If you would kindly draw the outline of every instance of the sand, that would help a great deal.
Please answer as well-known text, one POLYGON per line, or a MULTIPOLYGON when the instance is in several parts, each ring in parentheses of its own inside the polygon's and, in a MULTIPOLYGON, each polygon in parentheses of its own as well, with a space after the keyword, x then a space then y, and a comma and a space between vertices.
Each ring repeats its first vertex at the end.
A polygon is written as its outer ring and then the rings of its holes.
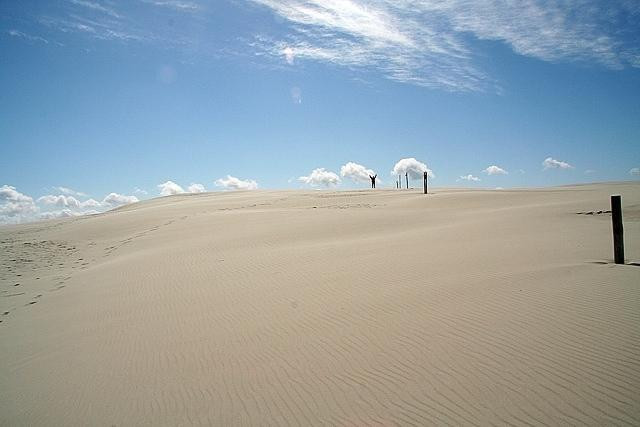
POLYGON ((640 265, 613 265, 610 213, 609 194, 622 194, 627 263, 640 263, 640 184, 621 183, 523 190, 436 189, 427 197, 417 190, 307 191, 261 191, 180 195, 142 202, 100 215, 0 228, 0 425, 435 425, 640 425, 640 265))

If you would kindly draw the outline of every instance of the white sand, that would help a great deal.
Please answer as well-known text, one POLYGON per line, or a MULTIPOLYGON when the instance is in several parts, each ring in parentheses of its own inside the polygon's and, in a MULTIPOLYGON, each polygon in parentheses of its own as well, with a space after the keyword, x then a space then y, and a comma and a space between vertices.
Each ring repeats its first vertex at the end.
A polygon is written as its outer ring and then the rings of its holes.
POLYGON ((391 424, 640 425, 640 266, 612 264, 611 215, 579 215, 575 212, 608 210, 610 194, 623 194, 627 261, 640 262, 640 185, 627 183, 512 191, 436 190, 436 194, 389 190, 337 192, 264 191, 176 196, 148 201, 97 216, 0 228, 0 309, 8 314, 0 315, 0 419, 1 425, 312 425, 322 424, 355 425, 391 424))

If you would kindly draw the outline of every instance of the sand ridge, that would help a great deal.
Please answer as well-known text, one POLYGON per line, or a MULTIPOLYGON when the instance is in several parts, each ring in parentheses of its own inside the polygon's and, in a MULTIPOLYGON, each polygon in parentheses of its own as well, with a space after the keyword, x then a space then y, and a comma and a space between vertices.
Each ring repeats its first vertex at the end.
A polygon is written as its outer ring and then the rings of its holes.
POLYGON ((526 190, 435 189, 428 197, 417 191, 268 191, 182 195, 146 201, 100 215, 1 228, 0 322, 0 425, 82 425, 199 424, 356 425, 391 424, 638 425, 640 416, 640 267, 640 190, 639 184, 622 183, 526 190), (612 265, 609 194, 622 193, 628 266, 612 265))

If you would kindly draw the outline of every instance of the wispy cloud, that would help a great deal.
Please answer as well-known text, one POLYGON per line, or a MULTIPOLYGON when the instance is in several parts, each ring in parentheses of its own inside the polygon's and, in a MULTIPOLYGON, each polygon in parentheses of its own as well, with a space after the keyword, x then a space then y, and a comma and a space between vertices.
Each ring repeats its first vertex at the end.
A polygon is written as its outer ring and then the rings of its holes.
POLYGON ((71 34, 75 33, 101 40, 125 42, 130 41, 145 41, 153 39, 152 35, 144 30, 131 25, 122 20, 109 17, 103 17, 99 16, 91 17, 73 13, 65 17, 53 17, 47 16, 39 18, 40 24, 63 33, 71 34))
MULTIPOLYGON (((370 72, 398 82, 451 91, 501 91, 499 83, 480 64, 492 45, 486 41, 504 44, 516 54, 553 62, 577 61, 617 69, 640 66, 640 46, 636 43, 640 26, 640 4, 634 0, 576 0, 572 1, 532 0, 509 1, 499 0, 420 0, 248 0, 251 4, 279 16, 281 24, 268 29, 262 25, 259 33, 240 34, 238 39, 249 39, 250 54, 275 58, 289 68, 309 60, 350 68, 356 80, 370 72)), ((203 29, 219 27, 206 2, 191 0, 139 0, 130 2, 106 0, 65 0, 58 9, 51 8, 50 15, 37 17, 40 23, 67 34, 75 33, 96 39, 120 42, 141 42, 188 52, 200 59, 216 55, 247 54, 246 45, 238 46, 229 41, 224 46, 216 45, 203 29), (170 23, 179 18, 185 22, 181 25, 157 25, 147 18, 160 15, 170 23)), ((10 29, 11 36, 47 43, 47 39, 10 29)), ((249 14, 246 7, 240 7, 241 12, 249 14)))
POLYGON ((201 8, 199 4, 191 1, 173 0, 140 0, 144 3, 150 4, 156 6, 164 7, 169 8, 180 11, 196 11, 201 8))
POLYGON ((291 99, 294 104, 301 104, 303 99, 302 92, 302 91, 298 86, 291 88, 290 95, 291 93, 291 99))
POLYGON ((629 174, 632 176, 640 176, 640 168, 638 168, 637 167, 629 170, 629 174))
POLYGON ((81 197, 85 197, 88 195, 84 193, 70 188, 61 186, 56 186, 58 187, 53 187, 53 189, 63 194, 81 197))
POLYGON ((47 44, 49 44, 49 40, 39 36, 35 36, 15 29, 11 29, 6 31, 6 35, 7 34, 12 37, 21 38, 28 41, 33 42, 37 42, 47 44))
POLYGON ((543 168, 544 170, 551 169, 573 169, 574 167, 568 163, 566 162, 557 160, 550 157, 548 157, 542 162, 543 168))
POLYGON ((94 1, 80 0, 69 0, 72 4, 80 6, 96 11, 109 15, 116 18, 120 18, 121 16, 115 10, 100 3, 94 1))
POLYGON ((428 26, 415 16, 411 7, 379 1, 372 2, 323 0, 308 1, 288 0, 256 0, 292 24, 292 32, 283 40, 273 40, 268 36, 258 37, 256 44, 259 48, 292 64, 294 59, 309 59, 354 68, 373 68, 379 70, 389 79, 423 86, 443 88, 451 90, 482 90, 491 80, 472 64, 470 51, 459 39, 446 32, 439 31, 440 24, 428 26))
POLYGON ((640 67, 640 48, 617 29, 640 24, 640 7, 636 1, 614 0, 605 3, 591 0, 558 3, 544 0, 525 0, 514 2, 495 0, 459 0, 439 1, 377 0, 251 0, 271 10, 290 24, 291 32, 283 38, 275 39, 262 35, 255 44, 274 56, 279 56, 291 65, 295 58, 316 60, 353 68, 370 68, 378 70, 389 79, 424 86, 456 91, 478 91, 494 86, 492 80, 476 65, 477 45, 472 39, 499 41, 510 47, 515 53, 548 61, 576 61, 595 62, 611 68, 640 67))

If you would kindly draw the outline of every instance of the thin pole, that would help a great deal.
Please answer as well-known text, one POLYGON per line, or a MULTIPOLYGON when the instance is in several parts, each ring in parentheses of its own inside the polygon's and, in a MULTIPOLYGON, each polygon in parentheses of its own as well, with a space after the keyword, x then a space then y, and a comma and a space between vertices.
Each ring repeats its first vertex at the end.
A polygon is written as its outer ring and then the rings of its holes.
POLYGON ((623 228, 621 202, 621 195, 612 195, 611 198, 612 223, 613 229, 614 260, 615 264, 624 264, 624 249, 623 228))
POLYGON ((423 175, 424 183, 424 194, 428 194, 428 181, 427 183, 428 173, 426 172, 425 171, 423 175))
POLYGON ((409 188, 408 179, 408 173, 409 172, 405 173, 406 182, 406 186, 407 190, 409 188))

